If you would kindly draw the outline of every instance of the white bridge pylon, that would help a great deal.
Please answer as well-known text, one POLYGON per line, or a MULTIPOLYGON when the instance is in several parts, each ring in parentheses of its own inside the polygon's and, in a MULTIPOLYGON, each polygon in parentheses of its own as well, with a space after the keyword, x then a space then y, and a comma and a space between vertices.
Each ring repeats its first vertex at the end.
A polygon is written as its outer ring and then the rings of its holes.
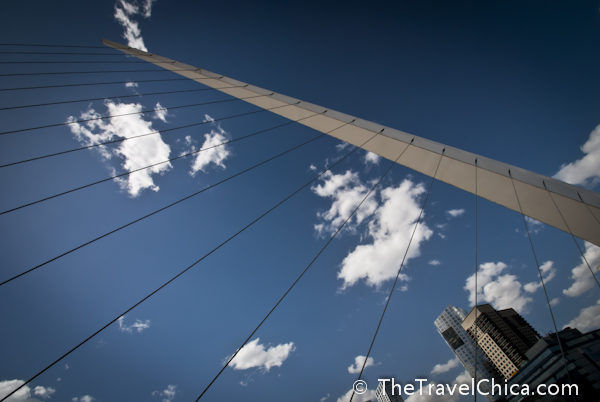
POLYGON ((444 182, 463 190, 481 197, 547 224, 594 244, 600 247, 600 194, 548 177, 481 156, 329 109, 248 84, 183 63, 107 40, 102 40, 103 44, 121 51, 264 109, 304 125, 394 161, 398 155, 403 153, 397 163, 444 182), (375 135, 366 145, 360 146, 375 135), (439 169, 435 173, 439 161, 439 169))

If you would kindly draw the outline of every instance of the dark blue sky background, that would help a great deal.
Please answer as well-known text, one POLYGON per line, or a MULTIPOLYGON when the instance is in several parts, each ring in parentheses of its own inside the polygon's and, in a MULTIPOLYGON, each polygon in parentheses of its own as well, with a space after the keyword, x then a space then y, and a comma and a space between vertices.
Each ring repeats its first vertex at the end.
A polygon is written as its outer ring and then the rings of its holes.
MULTIPOLYGON (((411 2, 210 2, 156 0, 150 18, 134 15, 148 51, 291 96, 546 175, 585 156, 580 149, 600 122, 600 5, 597 1, 411 2)), ((28 396, 13 401, 44 400, 34 387, 53 388, 49 401, 194 401, 230 356, 330 238, 317 236, 314 226, 326 222, 321 215, 332 207, 332 199, 318 196, 310 186, 126 316, 121 325, 150 322, 141 332, 114 324, 33 382, 28 396)), ((325 169, 351 149, 339 150, 340 141, 326 137, 1 286, 0 396, 12 380, 26 380, 325 169)), ((347 369, 366 353, 393 281, 370 286, 362 280, 344 290, 339 274, 345 258, 359 246, 373 244, 368 225, 378 225, 372 215, 333 242, 254 337, 266 348, 295 343, 279 368, 227 369, 202 399, 218 401, 253 400, 334 401, 346 394, 358 376, 347 369)), ((436 181, 426 206, 424 222, 432 232, 403 271, 411 280, 399 282, 371 355, 375 363, 363 373, 371 390, 384 375, 406 384, 420 378, 451 383, 463 372, 462 366, 432 375, 433 367, 454 358, 432 323, 449 303, 470 310, 466 280, 475 270, 475 202, 473 196, 436 181), (454 217, 447 211, 465 210, 454 217)), ((151 176, 160 191, 144 190, 134 198, 112 181, 0 216, 0 280, 5 280, 107 232, 319 135, 301 125, 291 125, 231 144, 224 168, 213 165, 192 177, 189 158, 172 162, 172 169, 151 176)), ((99 47, 102 37, 125 44, 112 1, 4 1, 0 22, 1 43, 86 45, 99 47)), ((491 281, 523 286, 515 299, 530 298, 520 312, 542 334, 554 331, 542 290, 526 293, 523 285, 537 281, 537 271, 520 215, 484 200, 479 200, 479 264, 504 262, 508 267, 491 281)), ((95 151, 84 151, 0 169, 0 210, 10 209, 123 171, 123 160, 115 154, 108 162, 95 151)), ((559 329, 584 315, 590 319, 585 331, 598 327, 597 286, 571 297, 562 292, 573 284, 572 271, 582 259, 570 236, 555 229, 533 223, 533 240, 540 263, 552 260, 556 276, 547 283, 559 329)), ((0 107, 119 95, 203 88, 191 81, 141 83, 134 89, 119 85, 0 92, 0 107)), ((81 146, 66 126, 0 136, 0 165, 81 146)), ((65 122, 92 107, 97 113, 108 113, 101 100, 0 112, 3 131, 65 122)), ((0 89, 44 85, 177 78, 173 73, 131 73, 0 77, 0 89)), ((258 110, 240 102, 170 110, 166 121, 145 117, 157 130, 258 110)), ((138 102, 148 109, 228 99, 223 93, 203 92, 121 99, 121 104, 138 102)), ((357 151, 333 170, 335 176, 351 171, 366 188, 384 173, 391 162, 366 163, 364 151, 357 151)), ((230 139, 288 122, 281 117, 261 113, 220 123, 230 139)), ((190 149, 185 137, 190 135, 198 149, 215 124, 160 134, 174 157, 190 149)), ((21 65, 25 72, 155 69, 144 64, 21 65)), ((406 179, 427 189, 431 178, 395 165, 372 199, 383 209, 382 188, 397 188, 406 179)), ((2 54, 1 61, 131 60, 120 56, 2 54)), ((117 52, 102 49, 1 47, 1 51, 117 52)), ((600 253, 579 241, 594 267, 600 264, 600 253)), ((19 65, 1 64, 0 75, 19 72, 19 65)), ((426 194, 406 198, 420 208, 426 194)))

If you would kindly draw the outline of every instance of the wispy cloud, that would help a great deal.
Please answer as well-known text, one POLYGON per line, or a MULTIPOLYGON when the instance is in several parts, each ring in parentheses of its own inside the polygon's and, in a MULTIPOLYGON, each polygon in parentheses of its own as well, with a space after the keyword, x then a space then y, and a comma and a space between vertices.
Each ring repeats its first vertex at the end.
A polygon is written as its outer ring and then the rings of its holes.
POLYGON ((127 45, 134 48, 144 51, 148 51, 144 43, 139 26, 138 22, 133 19, 134 16, 139 14, 146 18, 150 18, 152 10, 152 4, 157 0, 145 0, 141 7, 134 1, 119 0, 115 4, 114 18, 124 29, 122 37, 127 40, 127 45))
MULTIPOLYGON (((130 114, 103 120, 93 120, 82 123, 72 123, 77 120, 72 116, 67 119, 70 129, 78 140, 86 146, 93 145, 119 138, 127 138, 152 132, 152 122, 144 120, 141 114, 134 114, 143 111, 142 105, 137 103, 128 104, 124 103, 114 103, 106 99, 105 104, 111 116, 130 114)), ((102 146, 96 148, 106 160, 115 156, 124 160, 122 167, 128 171, 137 169, 168 160, 170 153, 170 147, 162 139, 159 132, 155 134, 122 142, 120 146, 112 149, 102 146)), ((137 172, 117 180, 122 189, 126 190, 131 197, 137 197, 143 190, 148 188, 157 192, 159 188, 153 181, 152 174, 163 174, 173 166, 167 162, 137 172)), ((81 113, 80 120, 96 119, 103 117, 93 109, 90 106, 86 112, 81 113)))
POLYGON ((429 261, 429 265, 437 266, 442 264, 441 263, 439 260, 435 259, 429 261))
POLYGON ((600 299, 596 304, 581 310, 579 316, 578 316, 568 323, 565 327, 577 328, 582 332, 586 332, 590 330, 600 328, 600 299))
POLYGON ((544 227, 543 223, 537 220, 527 216, 525 216, 525 221, 526 219, 528 229, 530 234, 536 234, 540 232, 544 227))
POLYGON ((84 395, 84 396, 72 398, 71 401, 74 402, 92 402, 96 399, 89 395, 84 395))
MULTIPOLYGON (((541 271, 544 283, 545 284, 554 278, 556 274, 556 269, 553 268, 553 261, 547 261, 540 266, 540 271, 541 271)), ((542 286, 542 282, 541 281, 537 282, 531 282, 524 285, 524 290, 530 293, 534 293, 542 286)))
POLYGON ((561 166, 559 171, 553 177, 568 183, 592 187, 600 182, 600 124, 590 134, 589 138, 580 150, 585 154, 582 158, 570 163, 561 166))
POLYGON ((329 399, 330 398, 330 394, 328 393, 326 396, 321 398, 320 401, 321 402, 323 402, 329 399))
POLYGON ((581 295, 596 286, 596 282, 590 271, 590 267, 594 270, 594 274, 598 274, 598 270, 594 268, 600 266, 600 247, 588 242, 585 242, 585 254, 584 252, 585 259, 580 257, 581 262, 579 265, 572 269, 572 274, 571 278, 573 282, 569 288, 563 290, 563 294, 570 297, 576 297, 581 295))
MULTIPOLYGON (((283 363, 295 349, 294 343, 292 342, 266 348, 264 344, 259 344, 259 337, 247 344, 242 348, 231 362, 230 365, 234 370, 245 370, 253 368, 257 368, 267 372, 273 367, 280 367, 283 363)), ((223 360, 228 361, 231 357, 230 355, 223 360)))
POLYGON ((462 209, 453 209, 451 210, 447 210, 446 212, 451 218, 455 218, 464 214, 466 210, 462 209))
POLYGON ((121 316, 118 320, 119 329, 123 332, 129 333, 131 334, 135 329, 138 333, 142 333, 142 332, 150 327, 150 320, 146 320, 145 322, 141 320, 136 320, 135 323, 129 326, 125 325, 124 321, 125 317, 126 316, 121 316))
POLYGON ((432 370, 430 374, 434 375, 447 372, 454 368, 459 367, 460 363, 460 360, 456 357, 452 359, 450 359, 447 363, 441 364, 436 364, 432 370))
POLYGON ((368 151, 364 157, 364 163, 367 165, 371 164, 375 165, 379 163, 381 159, 381 157, 380 156, 376 154, 368 151))
POLYGON ((356 374, 360 372, 363 367, 363 363, 365 369, 368 367, 376 365, 375 364, 374 359, 371 357, 368 358, 366 364, 365 363, 365 356, 360 355, 356 357, 355 358, 355 363, 348 367, 348 372, 352 374, 356 374))
POLYGON ((152 392, 152 396, 159 396, 163 397, 163 398, 162 402, 169 402, 173 401, 176 395, 176 385, 168 385, 167 389, 166 389, 162 391, 154 391, 152 392))
POLYGON ((197 148, 194 141, 191 136, 186 136, 185 140, 186 150, 181 154, 194 152, 200 149, 206 149, 196 154, 189 174, 193 176, 199 171, 206 172, 209 167, 226 169, 225 161, 231 154, 230 146, 221 144, 229 140, 229 135, 220 125, 220 123, 216 123, 209 115, 205 115, 205 121, 210 121, 214 128, 208 133, 204 135, 205 140, 201 147, 197 148))

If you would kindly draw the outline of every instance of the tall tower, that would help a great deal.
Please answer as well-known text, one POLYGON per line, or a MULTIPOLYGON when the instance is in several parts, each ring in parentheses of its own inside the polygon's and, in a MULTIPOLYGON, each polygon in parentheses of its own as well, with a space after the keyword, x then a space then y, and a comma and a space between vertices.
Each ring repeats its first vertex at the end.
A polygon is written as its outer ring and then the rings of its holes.
POLYGON ((488 399, 491 401, 502 397, 499 395, 491 395, 491 381, 494 377, 496 384, 502 378, 493 365, 476 345, 474 340, 461 325, 467 314, 465 310, 461 308, 449 305, 443 312, 433 323, 442 337, 459 359, 466 370, 478 381, 485 379, 490 380, 481 384, 481 390, 488 393, 488 399), (477 372, 474 371, 477 366, 477 372))
POLYGON ((462 323, 462 327, 473 339, 477 339, 477 343, 481 349, 499 372, 507 379, 513 376, 527 359, 526 353, 541 337, 513 308, 497 311, 487 303, 473 308, 462 323))
POLYGON ((385 387, 383 386, 384 382, 380 382, 376 390, 376 396, 378 402, 404 402, 404 401, 398 389, 395 390, 393 389, 391 381, 387 381, 385 387))

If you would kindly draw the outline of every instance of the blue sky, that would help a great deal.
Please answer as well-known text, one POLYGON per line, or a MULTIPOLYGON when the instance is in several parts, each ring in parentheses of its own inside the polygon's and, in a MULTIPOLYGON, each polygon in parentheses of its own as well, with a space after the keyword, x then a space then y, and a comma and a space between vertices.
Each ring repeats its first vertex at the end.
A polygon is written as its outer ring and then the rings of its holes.
MULTIPOLYGON (((65 2, 10 2, 0 17, 2 43, 99 46, 102 37, 126 44, 126 26, 139 28, 128 37, 155 53, 294 97, 598 191, 600 164, 600 77, 600 14, 598 2, 456 2, 351 3, 211 2, 157 0, 151 3, 111 1, 65 2)), ((358 151, 33 381, 9 401, 194 401, 230 357, 309 263, 392 162, 358 151)), ((352 148, 326 136, 1 286, 0 396, 12 390, 347 154, 352 148)), ((353 218, 202 398, 221 401, 252 400, 344 401, 358 375, 355 368, 367 352, 401 258, 430 184, 430 177, 395 165, 353 218)), ((222 93, 203 91, 115 99, 111 97, 204 88, 190 81, 140 82, 151 79, 180 78, 169 73, 129 73, 1 77, 1 88, 117 81, 134 83, 0 92, 0 108, 75 99, 106 98, 110 100, 1 111, 3 132, 94 116, 166 108, 166 112, 115 118, 96 125, 82 124, 0 135, 0 165, 159 129, 159 135, 0 169, 3 211, 123 172, 287 123, 283 118, 265 113, 218 121, 225 117, 255 111, 253 106, 238 101, 179 109, 175 106, 229 99, 222 93), (166 129, 205 121, 204 125, 172 131, 166 129)), ((107 182, 0 216, 0 267, 3 281, 130 222, 320 135, 301 125, 286 126, 156 167, 151 173, 136 173, 118 182, 107 182)), ((449 303, 470 310, 473 294, 468 282, 475 269, 475 197, 435 181, 404 268, 363 375, 372 391, 383 376, 406 384, 419 378, 448 383, 465 381, 463 370, 432 324, 449 303)), ((541 333, 554 332, 520 214, 479 199, 478 227, 479 297, 498 308, 514 307, 541 333)), ((569 234, 530 221, 534 246, 545 276, 558 327, 573 325, 585 332, 600 326, 599 291, 569 234)), ((155 69, 143 64, 2 64, 1 73, 83 71, 155 69)), ((2 61, 132 61, 122 56, 2 54, 2 61)), ((1 51, 85 52, 116 53, 104 49, 1 47, 1 51)), ((600 249, 579 241, 593 268, 600 264, 600 249)), ((457 401, 471 398, 415 396, 408 401, 457 401)))

